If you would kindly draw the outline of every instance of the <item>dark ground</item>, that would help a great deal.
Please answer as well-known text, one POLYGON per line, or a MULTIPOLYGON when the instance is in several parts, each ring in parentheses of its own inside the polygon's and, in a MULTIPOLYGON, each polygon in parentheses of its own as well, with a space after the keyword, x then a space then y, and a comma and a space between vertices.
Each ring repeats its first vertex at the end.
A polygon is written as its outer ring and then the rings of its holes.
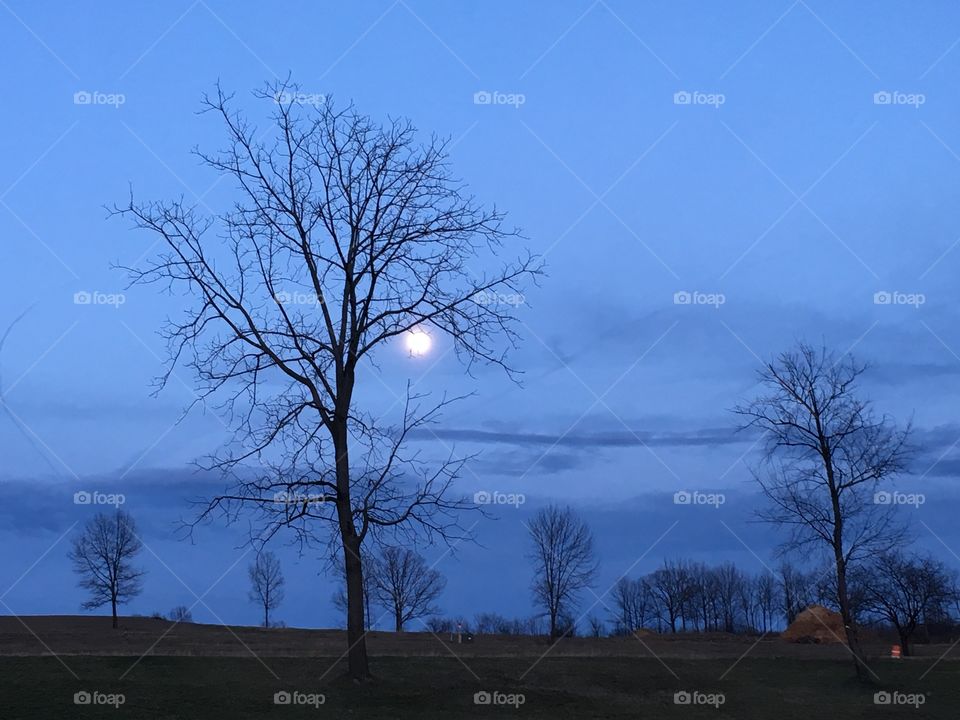
POLYGON ((0 706, 4 720, 42 720, 76 718, 124 718, 178 720, 347 717, 436 719, 505 717, 528 718, 776 718, 780 720, 823 718, 957 718, 960 707, 960 676, 955 662, 943 662, 922 680, 918 679, 928 665, 919 661, 879 661, 872 666, 881 679, 874 688, 859 686, 853 679, 850 665, 837 661, 744 659, 729 673, 730 661, 670 659, 667 663, 678 679, 656 659, 547 657, 519 681, 531 665, 530 659, 472 658, 465 666, 455 658, 378 658, 371 665, 378 679, 362 687, 345 680, 339 667, 318 680, 330 667, 332 658, 267 658, 264 665, 254 658, 146 657, 123 680, 119 680, 136 658, 77 657, 65 659, 77 680, 54 658, 0 658, 0 706), (873 693, 884 690, 926 694, 921 708, 876 706, 873 693), (324 694, 326 702, 318 707, 274 705, 274 694, 282 690, 324 694), (74 705, 75 692, 123 693, 126 701, 118 708, 74 705), (524 694, 522 706, 475 706, 474 694, 482 690, 524 694), (721 707, 675 705, 674 693, 682 690, 724 694, 721 707))
POLYGON ((13 618, 0 618, 0 720, 54 720, 73 718, 176 720, 271 718, 581 718, 775 718, 779 720, 826 718, 960 718, 960 664, 951 658, 933 663, 948 647, 919 647, 924 656, 897 661, 874 656, 868 663, 878 677, 869 686, 856 683, 844 647, 797 645, 772 638, 762 640, 722 635, 565 640, 552 651, 542 639, 478 638, 474 644, 460 646, 428 634, 377 633, 370 641, 374 681, 359 687, 343 677, 344 667, 336 661, 346 647, 340 631, 271 630, 171 624, 147 619, 124 619, 122 630, 113 633, 101 618, 23 618, 39 637, 35 637, 13 618), (85 691, 125 696, 120 707, 74 704, 74 694, 85 691), (274 704, 274 694, 282 691, 324 695, 325 702, 316 706, 274 704), (476 705, 473 696, 482 691, 524 695, 522 705, 476 705), (723 695, 722 705, 675 705, 674 694, 681 691, 723 695), (874 705, 874 694, 883 691, 912 694, 923 699, 923 705, 874 705), (166 632, 152 654, 139 660, 140 655, 166 632))

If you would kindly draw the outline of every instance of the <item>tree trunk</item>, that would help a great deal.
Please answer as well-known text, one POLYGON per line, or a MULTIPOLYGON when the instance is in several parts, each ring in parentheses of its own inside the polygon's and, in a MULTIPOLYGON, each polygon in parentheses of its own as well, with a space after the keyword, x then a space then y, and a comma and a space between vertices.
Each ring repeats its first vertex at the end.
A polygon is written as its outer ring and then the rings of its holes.
POLYGON ((907 657, 911 655, 909 643, 910 633, 903 629, 898 629, 899 641, 900 639, 901 653, 902 657, 907 657))
POLYGON ((833 517, 833 533, 832 544, 834 553, 837 577, 838 603, 849 649, 852 654, 857 678, 861 681, 868 681, 868 671, 864 662, 850 605, 846 577, 847 560, 844 556, 844 530, 845 518, 840 502, 840 495, 836 483, 831 451, 825 442, 819 412, 816 413, 817 432, 821 439, 821 455, 823 460, 830 492, 833 517))
POLYGON ((344 537, 345 572, 346 576, 347 600, 348 671, 351 678, 355 680, 365 680, 370 677, 365 639, 365 625, 363 595, 363 582, 359 539, 354 533, 351 537, 344 537))
POLYGON ((339 415, 332 433, 336 466, 337 500, 336 505, 344 555, 347 601, 348 674, 354 681, 364 681, 370 678, 366 645, 364 591, 361 557, 361 539, 358 535, 354 524, 350 494, 350 476, 347 429, 347 414, 344 410, 339 415))
POLYGON ((269 605, 265 602, 264 611, 264 628, 269 628, 269 605))
POLYGON ((395 629, 396 633, 400 633, 403 631, 403 627, 402 612, 400 608, 395 608, 395 629))
POLYGON ((844 625, 848 647, 853 657, 857 678, 862 681, 868 680, 869 673, 864 662, 855 624, 851 613, 847 585, 845 563, 838 549, 836 553, 838 600, 842 620, 844 625))
POLYGON ((112 627, 117 630, 118 626, 117 601, 114 596, 112 599, 111 597, 112 617, 112 627))

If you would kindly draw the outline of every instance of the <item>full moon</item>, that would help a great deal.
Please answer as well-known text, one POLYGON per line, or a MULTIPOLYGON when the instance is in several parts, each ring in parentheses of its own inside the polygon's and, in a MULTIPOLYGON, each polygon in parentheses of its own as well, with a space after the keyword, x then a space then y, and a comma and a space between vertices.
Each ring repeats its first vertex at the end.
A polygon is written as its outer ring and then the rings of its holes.
POLYGON ((432 342, 430 335, 420 329, 409 331, 406 336, 406 345, 411 356, 419 357, 427 354, 431 348, 432 342))

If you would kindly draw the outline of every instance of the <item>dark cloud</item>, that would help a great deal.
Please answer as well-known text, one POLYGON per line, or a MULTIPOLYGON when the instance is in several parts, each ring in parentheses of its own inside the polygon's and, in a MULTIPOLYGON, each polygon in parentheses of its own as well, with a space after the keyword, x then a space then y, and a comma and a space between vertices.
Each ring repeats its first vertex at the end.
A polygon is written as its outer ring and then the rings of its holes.
POLYGON ((0 528, 27 534, 39 534, 63 531, 74 522, 82 521, 98 511, 113 511, 114 505, 96 503, 112 495, 115 500, 122 496, 122 508, 135 514, 144 533, 157 536, 170 536, 181 518, 189 518, 195 502, 223 488, 218 476, 184 468, 145 470, 124 476, 120 473, 91 475, 67 481, 59 480, 11 478, 0 481, 0 528), (97 499, 88 504, 83 504, 84 494, 97 499))
POLYGON ((410 434, 412 439, 425 440, 437 439, 488 444, 502 444, 526 446, 590 448, 621 447, 678 447, 701 446, 711 447, 752 442, 754 438, 746 433, 738 433, 735 428, 711 428, 686 432, 656 432, 641 430, 608 431, 593 433, 568 433, 564 434, 497 431, 478 429, 439 428, 434 430, 422 429, 410 434))
POLYGON ((546 448, 525 448, 506 451, 490 450, 485 451, 471 463, 472 472, 480 477, 486 475, 515 476, 553 474, 581 469, 590 465, 596 468, 597 456, 586 452, 573 452, 557 450, 545 452, 546 448))
POLYGON ((960 362, 937 363, 927 362, 906 363, 902 362, 886 362, 871 368, 871 376, 875 381, 893 384, 902 384, 905 379, 916 380, 922 380, 955 377, 960 374, 960 362))

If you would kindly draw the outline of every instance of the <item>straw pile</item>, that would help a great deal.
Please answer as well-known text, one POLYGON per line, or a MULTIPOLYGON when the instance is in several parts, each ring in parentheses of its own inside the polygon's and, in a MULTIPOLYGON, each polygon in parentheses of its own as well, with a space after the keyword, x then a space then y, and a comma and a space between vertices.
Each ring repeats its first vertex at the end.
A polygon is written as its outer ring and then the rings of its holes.
POLYGON ((820 605, 811 605, 800 613, 785 631, 781 634, 782 638, 790 642, 803 643, 830 644, 846 643, 846 637, 841 615, 820 605))

